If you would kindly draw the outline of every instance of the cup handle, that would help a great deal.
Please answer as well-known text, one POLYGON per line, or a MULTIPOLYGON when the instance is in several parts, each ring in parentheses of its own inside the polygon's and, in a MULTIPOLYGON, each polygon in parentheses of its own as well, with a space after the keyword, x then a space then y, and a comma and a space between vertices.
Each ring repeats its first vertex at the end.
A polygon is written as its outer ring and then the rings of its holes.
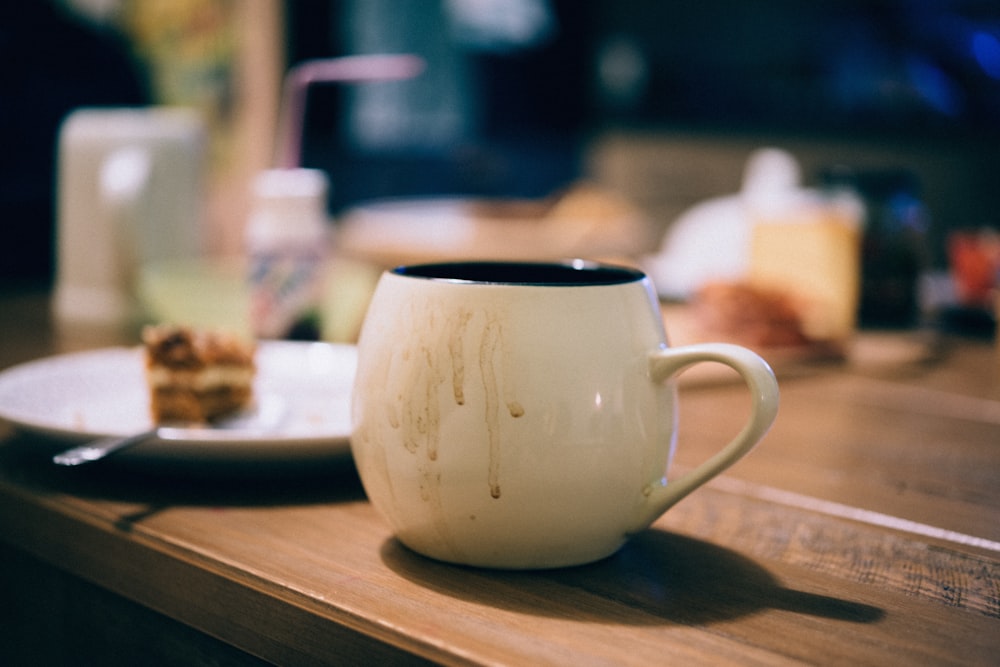
POLYGON ((748 349, 737 345, 721 343, 708 343, 673 348, 660 348, 649 356, 649 378, 654 382, 662 382, 694 363, 711 361, 725 364, 738 372, 750 390, 752 399, 751 415, 739 434, 716 454, 685 475, 668 483, 663 478, 649 485, 643 490, 647 500, 645 505, 646 511, 636 529, 644 529, 672 506, 697 488, 722 472, 748 453, 763 438, 776 417, 779 403, 779 390, 773 371, 764 359, 748 349))

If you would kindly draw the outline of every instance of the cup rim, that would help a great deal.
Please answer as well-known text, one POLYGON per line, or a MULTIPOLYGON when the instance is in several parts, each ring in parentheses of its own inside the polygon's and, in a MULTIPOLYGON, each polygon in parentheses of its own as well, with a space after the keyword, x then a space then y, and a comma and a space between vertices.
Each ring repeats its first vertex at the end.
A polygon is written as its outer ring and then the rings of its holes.
POLYGON ((646 273, 636 268, 582 259, 573 259, 562 261, 479 260, 466 260, 422 263, 397 266, 388 272, 397 276, 439 282, 475 285, 494 285, 558 287, 613 286, 640 282, 646 278, 646 273))

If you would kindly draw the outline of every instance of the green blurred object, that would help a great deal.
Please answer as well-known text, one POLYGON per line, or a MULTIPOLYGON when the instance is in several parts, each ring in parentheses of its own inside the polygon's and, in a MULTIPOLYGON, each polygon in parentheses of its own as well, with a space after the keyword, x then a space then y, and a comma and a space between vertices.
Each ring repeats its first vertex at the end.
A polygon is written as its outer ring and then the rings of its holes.
MULTIPOLYGON (((206 328, 220 328, 234 331, 247 336, 251 335, 249 312, 250 305, 246 261, 240 257, 223 257, 159 261, 142 266, 137 282, 137 294, 147 322, 166 322, 206 328)), ((357 261, 335 258, 328 268, 326 286, 320 312, 320 337, 325 341, 347 343, 355 341, 380 269, 357 261)))

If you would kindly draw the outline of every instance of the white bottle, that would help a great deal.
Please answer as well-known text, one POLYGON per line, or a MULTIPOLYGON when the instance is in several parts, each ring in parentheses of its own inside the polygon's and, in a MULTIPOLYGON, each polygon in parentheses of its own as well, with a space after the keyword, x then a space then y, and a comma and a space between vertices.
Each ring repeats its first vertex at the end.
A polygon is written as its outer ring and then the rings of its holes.
POLYGON ((324 171, 297 168, 268 170, 259 174, 254 184, 254 204, 245 232, 245 237, 249 259, 250 320, 254 336, 265 339, 318 339, 320 335, 319 317, 328 251, 329 237, 326 207, 329 184, 324 171))

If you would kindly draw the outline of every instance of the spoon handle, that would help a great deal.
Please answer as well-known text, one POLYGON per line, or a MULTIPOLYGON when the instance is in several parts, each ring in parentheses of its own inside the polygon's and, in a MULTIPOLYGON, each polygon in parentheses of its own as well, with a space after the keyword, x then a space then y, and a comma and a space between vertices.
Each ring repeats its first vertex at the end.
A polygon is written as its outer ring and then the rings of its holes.
POLYGON ((143 432, 126 436, 115 436, 97 439, 57 454, 53 458, 53 463, 64 466, 74 466, 102 459, 111 454, 133 446, 143 441, 156 436, 158 430, 152 429, 143 432))

